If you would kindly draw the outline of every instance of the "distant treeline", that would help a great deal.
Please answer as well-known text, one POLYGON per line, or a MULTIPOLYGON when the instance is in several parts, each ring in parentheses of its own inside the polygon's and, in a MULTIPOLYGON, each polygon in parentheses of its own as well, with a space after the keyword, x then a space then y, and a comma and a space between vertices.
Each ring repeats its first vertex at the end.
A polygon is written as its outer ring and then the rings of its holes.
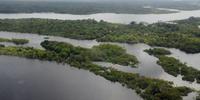
POLYGON ((190 2, 165 2, 154 2, 149 0, 148 2, 147 0, 145 1, 146 2, 138 0, 140 1, 128 2, 129 3, 125 2, 39 2, 21 1, 23 2, 17 1, 0 1, 0 13, 25 13, 44 12, 51 12, 60 13, 79 14, 85 14, 104 13, 123 13, 138 14, 157 13, 169 13, 173 11, 162 10, 156 9, 154 8, 168 8, 184 10, 193 10, 198 9, 200 8, 198 5, 194 5, 190 2), (153 8, 148 8, 151 7, 153 8))

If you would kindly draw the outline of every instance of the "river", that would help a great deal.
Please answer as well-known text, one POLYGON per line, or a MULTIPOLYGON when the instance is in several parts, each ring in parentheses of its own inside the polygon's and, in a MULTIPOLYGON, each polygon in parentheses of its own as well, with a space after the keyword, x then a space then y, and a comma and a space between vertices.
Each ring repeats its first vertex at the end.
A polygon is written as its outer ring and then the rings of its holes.
MULTIPOLYGON (((0 96, 2 100, 134 100, 142 100, 134 91, 126 88, 117 83, 113 83, 99 76, 97 76, 87 71, 74 68, 67 65, 58 64, 53 62, 34 60, 16 57, 0 56, 0 96)), ((177 13, 163 14, 126 14, 104 13, 85 15, 60 14, 54 13, 32 13, 4 14, 0 13, 0 19, 9 19, 32 18, 43 18, 52 19, 69 20, 94 19, 98 21, 103 20, 108 22, 115 23, 128 24, 133 21, 140 22, 154 23, 160 21, 168 21, 179 20, 188 18, 192 16, 196 17, 200 17, 200 10, 195 10, 193 11, 178 11, 177 13)), ((106 67, 113 67, 119 70, 133 73, 137 73, 144 76, 161 79, 174 82, 175 86, 186 86, 200 90, 200 84, 187 82, 182 80, 180 76, 174 77, 166 73, 156 62, 158 59, 142 51, 151 47, 145 44, 133 44, 133 45, 122 43, 113 43, 126 49, 129 54, 135 55, 140 62, 137 68, 132 68, 128 66, 123 66, 109 63, 105 62, 93 62, 106 67)), ((90 48, 101 43, 94 40, 76 40, 67 38, 52 36, 48 36, 33 34, 23 34, 11 32, 0 32, 0 37, 7 38, 22 38, 29 39, 29 43, 22 46, 28 46, 43 49, 40 45, 41 42, 45 40, 45 37, 49 37, 49 40, 64 42, 70 43, 75 46, 80 46, 86 48, 90 48)), ((177 49, 167 48, 172 52, 171 56, 176 58, 190 66, 200 70, 200 54, 187 54, 177 49)), ((185 100, 192 100, 196 93, 192 93, 188 96, 183 98, 185 100)), ((4 42, 5 46, 14 46, 14 44, 4 42)))
MULTIPOLYGON (((109 67, 113 67, 119 70, 127 72, 135 73, 139 73, 140 75, 155 78, 161 79, 174 82, 175 86, 185 86, 200 90, 200 84, 187 82, 187 81, 182 81, 181 76, 175 77, 168 74, 163 70, 161 66, 159 66, 156 62, 158 59, 153 56, 151 56, 144 52, 143 50, 151 48, 151 47, 145 44, 136 44, 116 43, 109 43, 111 44, 115 44, 120 46, 126 49, 128 53, 136 56, 140 63, 139 62, 138 68, 132 68, 128 66, 123 66, 109 63, 105 62, 93 62, 95 63, 102 66, 109 67)), ((96 45, 103 44, 93 40, 78 40, 60 37, 50 36, 46 36, 34 34, 21 33, 7 32, 0 32, 0 37, 5 38, 24 38, 30 40, 30 42, 23 46, 28 46, 43 49, 40 45, 41 42, 45 40, 45 36, 49 38, 49 40, 65 42, 69 43, 75 46, 80 46, 86 48, 90 48, 96 45)), ((24 68, 31 71, 31 70, 35 71, 33 69, 29 69, 29 67, 34 68, 39 66, 36 65, 38 62, 40 67, 37 71, 41 70, 41 72, 47 73, 46 69, 47 70, 49 70, 47 66, 56 66, 62 66, 62 68, 67 67, 67 69, 72 69, 68 67, 70 66, 56 65, 55 63, 45 62, 40 62, 36 60, 37 63, 35 63, 33 67, 31 61, 35 62, 36 61, 34 60, 30 60, 19 58, 14 57, 0 56, 0 59, 5 59, 6 64, 0 65, 1 67, 5 68, 1 70, 9 70, 10 72, 9 74, 14 74, 11 72, 15 71, 19 71, 18 73, 22 73, 27 72, 23 70, 23 67, 24 68), (6 65, 7 66, 15 66, 17 69, 19 66, 19 70, 14 69, 13 71, 11 68, 6 69, 7 67, 3 67, 6 65), (15 60, 19 61, 17 63, 22 62, 23 65, 19 65, 15 64, 15 60), (20 68, 21 70, 22 68, 22 72, 20 72, 20 68), (13 60, 8 60, 10 59, 15 59, 13 60), (28 68, 24 67, 28 66, 28 68), (44 70, 43 68, 44 65, 44 70)), ((175 49, 168 48, 172 53, 171 57, 172 56, 182 61, 183 62, 187 62, 189 66, 190 65, 195 68, 199 68, 199 62, 197 61, 199 57, 199 54, 187 54, 179 50, 175 49), (190 58, 187 57, 189 56, 190 58)), ((102 88, 103 93, 103 94, 101 94, 102 92, 98 92, 101 96, 105 93, 107 94, 108 89, 103 89, 107 87, 100 87, 98 88, 102 88)), ((135 94, 135 92, 128 89, 127 90, 125 88, 124 92, 126 90, 126 93, 128 96, 130 92, 134 94, 135 94)), ((79 77, 76 75, 69 75, 67 76, 71 76, 68 80, 69 81, 74 80, 73 77, 79 77)), ((77 71, 78 75, 83 76, 79 74, 88 71, 79 70, 73 69, 77 71)), ((88 84, 93 84, 91 83, 97 84, 102 82, 98 81, 97 83, 89 80, 87 80, 88 84)), ((118 93, 118 91, 121 92, 121 90, 112 90, 117 92, 112 92, 111 93, 123 95, 125 95, 123 94, 118 93)), ((79 83, 77 80, 77 86, 82 84, 82 78, 79 83)), ((114 100, 114 99, 106 99, 104 98, 109 98, 105 96, 102 100, 114 100)), ((132 97, 123 98, 123 96, 121 97, 125 100, 128 100, 132 97)), ((134 100, 138 100, 142 99, 137 96, 134 100)), ((7 46, 8 45, 15 45, 11 43, 6 43, 7 46)), ((59 82, 60 80, 56 83, 53 85, 59 84, 63 84, 59 82)), ((87 97, 88 94, 83 94, 81 95, 87 97)), ((85 76, 87 77, 85 78, 94 76, 93 74, 89 74, 93 76, 85 76)), ((61 77, 55 75, 55 79, 61 77)), ((69 89, 71 90, 69 91, 79 91, 77 90, 69 89)), ((118 88, 124 88, 118 85, 117 84, 118 88)), ((66 74, 72 72, 68 71, 67 70, 66 74)), ((67 79, 63 79, 61 78, 61 80, 65 80, 67 81, 67 79)), ((37 83, 42 86, 45 84, 41 84, 37 83)), ((99 100, 98 99, 99 97, 96 99, 94 96, 95 100, 99 100)), ((105 82, 107 80, 100 80, 105 82)), ((51 72, 53 73, 56 74, 57 72, 51 72)), ((91 90, 92 91, 87 91, 88 93, 93 91, 91 90)), ((94 79, 98 77, 96 75, 94 79)), ((82 77, 84 81, 86 79, 82 77)), ((106 83, 108 84, 112 84, 112 83, 106 83)), ((93 100, 91 99, 86 99, 89 100, 93 100)), ((50 72, 52 71, 50 68, 50 72)), ((26 75, 24 76, 28 76, 30 75, 26 75)), ((68 99, 66 100, 70 100, 72 99, 68 99)), ((38 72, 34 73, 37 74, 38 72)), ((114 98, 117 100, 119 99, 114 98)), ((57 80, 54 81, 57 82, 57 80)), ((113 84, 115 86, 116 84, 113 84)), ((42 79, 37 79, 40 80, 42 79)), ((67 91, 66 89, 65 92, 67 91)), ((111 95, 113 94, 108 94, 111 95)), ((195 94, 190 94, 193 95, 195 94)), ((75 99, 78 100, 80 99, 75 99)))
MULTIPOLYGON (((68 14, 50 13, 26 13, 6 14, 0 13, 0 19, 13 19, 30 18, 41 18, 52 19, 69 20, 75 20, 90 19, 94 19, 98 21, 102 20, 113 23, 129 24, 130 22, 134 21, 139 23, 140 22, 154 23, 160 21, 168 21, 179 20, 186 19, 192 16, 196 17, 200 17, 200 10, 195 10, 191 11, 178 11, 177 13, 161 14, 124 14, 106 13, 101 13, 86 15, 78 15, 68 14)), ((164 9, 162 8, 157 8, 160 9, 164 9)))

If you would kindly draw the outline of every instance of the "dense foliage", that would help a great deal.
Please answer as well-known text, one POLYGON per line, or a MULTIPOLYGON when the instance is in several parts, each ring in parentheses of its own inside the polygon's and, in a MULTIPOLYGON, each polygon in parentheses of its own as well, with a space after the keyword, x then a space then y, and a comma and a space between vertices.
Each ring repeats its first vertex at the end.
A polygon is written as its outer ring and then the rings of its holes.
POLYGON ((17 56, 29 58, 36 59, 45 60, 54 61, 56 60, 58 62, 63 62, 59 59, 58 55, 52 52, 44 51, 39 49, 35 49, 31 47, 0 47, 0 55, 6 55, 17 56))
POLYGON ((21 45, 26 44, 30 41, 26 39, 16 39, 14 38, 12 39, 0 38, 0 42, 11 42, 17 45, 21 45))
POLYGON ((145 43, 154 46, 168 47, 173 48, 177 48, 184 51, 188 53, 199 53, 200 51, 200 28, 198 27, 200 23, 200 18, 196 18, 192 17, 190 18, 185 20, 175 21, 176 24, 172 23, 166 23, 160 22, 152 24, 139 23, 139 24, 132 22, 132 23, 128 25, 116 24, 109 23, 102 21, 98 22, 94 20, 89 19, 87 20, 77 20, 73 21, 67 20, 63 21, 63 20, 38 19, 8 19, 0 20, 0 31, 9 31, 27 33, 34 33, 48 35, 53 35, 66 37, 78 39, 96 39, 97 41, 110 42, 143 43, 145 43))
POLYGON ((95 46, 91 49, 87 49, 78 47, 74 47, 70 44, 60 42, 50 41, 45 41, 40 44, 46 49, 57 53, 64 58, 73 57, 79 57, 83 58, 84 57, 88 59, 86 60, 97 61, 104 61, 122 65, 135 67, 135 66, 138 62, 138 61, 135 56, 127 54, 126 55, 126 50, 118 46, 109 44, 102 44, 98 46, 95 46))
POLYGON ((0 20, 0 30, 3 31, 12 31, 26 33, 34 33, 46 35, 55 35, 60 36, 73 38, 80 39, 92 39, 99 38, 109 33, 110 30, 108 29, 113 25, 102 21, 101 22, 97 22, 94 20, 78 20, 74 21, 66 20, 68 21, 59 20, 41 19, 21 19, 15 20, 10 19, 6 20, 0 20))
POLYGON ((161 48, 152 48, 154 49, 143 50, 146 52, 151 55, 156 55, 154 56, 159 55, 170 55, 171 53, 171 52, 165 49, 161 48))
MULTIPOLYGON (((196 35, 200 33, 200 29, 198 29, 198 32, 193 33, 189 31, 188 33, 180 32, 182 33, 176 32, 170 32, 170 31, 166 33, 159 33, 161 32, 155 33, 158 31, 153 32, 152 30, 153 33, 145 34, 142 33, 138 34, 139 33, 131 34, 113 34, 111 35, 109 34, 103 37, 98 39, 100 41, 110 42, 114 42, 137 43, 146 43, 152 46, 168 47, 171 48, 177 48, 188 53, 199 53, 200 51, 200 40, 199 36, 196 35)), ((145 31, 144 33, 146 33, 145 31)))
MULTIPOLYGON (((115 70, 116 69, 101 67, 92 63, 88 58, 87 55, 89 51, 85 49, 78 47, 74 47, 71 45, 62 43, 46 41, 42 43, 42 46, 48 50, 42 50, 26 47, 0 47, 0 55, 8 55, 17 56, 36 59, 47 60, 55 61, 60 62, 67 63, 72 66, 75 67, 91 71, 92 72, 97 75, 104 77, 104 78, 113 82, 118 82, 128 87, 128 88, 135 89, 138 94, 146 100, 182 100, 182 96, 184 96, 191 92, 192 90, 186 87, 174 87, 173 88, 172 83, 157 79, 146 78, 138 75, 137 74, 127 73, 115 70)), ((97 48, 96 46, 95 49, 97 48)))
POLYGON ((162 66, 165 71, 170 74, 174 76, 181 75, 183 76, 182 79, 187 81, 194 82, 196 79, 197 83, 200 83, 200 71, 194 68, 190 67, 176 59, 175 58, 166 56, 166 55, 170 54, 170 51, 168 51, 164 49, 153 48, 155 49, 144 50, 151 55, 157 56, 156 57, 160 60, 157 63, 162 66), (162 50, 162 54, 161 52, 162 50))

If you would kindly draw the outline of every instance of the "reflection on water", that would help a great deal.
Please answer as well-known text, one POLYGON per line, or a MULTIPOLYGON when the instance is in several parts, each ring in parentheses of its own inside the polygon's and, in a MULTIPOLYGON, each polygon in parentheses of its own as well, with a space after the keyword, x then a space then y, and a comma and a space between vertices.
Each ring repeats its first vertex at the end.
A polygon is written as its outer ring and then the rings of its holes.
MULTIPOLYGON (((43 18, 52 19, 69 20, 73 20, 90 19, 94 19, 98 21, 102 20, 113 23, 117 23, 128 24, 133 21, 140 22, 154 23, 160 21, 168 21, 177 20, 186 19, 192 16, 196 17, 200 17, 200 10, 194 10, 192 11, 179 11, 178 13, 162 14, 124 14, 106 13, 102 13, 87 15, 78 15, 66 14, 48 13, 27 13, 9 14, 0 14, 0 19, 12 19, 29 18, 43 18)), ((160 9, 164 9, 162 8, 157 8, 160 9)))
POLYGON ((1 100, 134 100, 143 100, 132 90, 128 89, 117 83, 112 83, 99 76, 97 76, 87 71, 74 68, 70 67, 67 65, 63 65, 52 62, 47 62, 35 60, 25 59, 16 57, 0 56, 0 96, 1 100))

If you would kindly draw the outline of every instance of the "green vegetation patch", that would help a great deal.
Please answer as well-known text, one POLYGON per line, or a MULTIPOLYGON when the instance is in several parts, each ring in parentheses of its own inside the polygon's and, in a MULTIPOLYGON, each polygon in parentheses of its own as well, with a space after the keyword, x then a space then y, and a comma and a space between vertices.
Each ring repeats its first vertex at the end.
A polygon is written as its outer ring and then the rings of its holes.
POLYGON ((41 49, 35 49, 31 47, 15 47, 9 46, 11 47, 0 47, 0 55, 4 55, 17 56, 29 58, 34 59, 46 60, 51 61, 55 61, 55 60, 59 62, 61 62, 61 60, 59 60, 58 55, 52 52, 40 50, 41 49))
POLYGON ((152 49, 144 50, 146 52, 151 55, 155 55, 153 56, 160 55, 170 55, 171 53, 171 52, 165 49, 161 48, 156 48, 152 49))
POLYGON ((17 45, 21 45, 26 44, 30 41, 26 39, 16 39, 14 38, 12 39, 0 38, 0 42, 11 42, 17 45))
POLYGON ((21 32, 22 33, 36 33, 42 35, 52 35, 57 36, 68 37, 78 39, 94 39, 99 38, 110 32, 113 27, 112 24, 104 22, 105 21, 98 22, 94 20, 89 19, 87 20, 60 20, 42 19, 8 19, 6 20, 0 20, 0 30, 3 31, 21 32))
POLYGON ((182 75, 183 76, 182 79, 187 81, 194 82, 196 79, 197 83, 200 83, 200 71, 194 68, 190 67, 185 64, 180 62, 179 60, 172 57, 165 56, 170 54, 170 51, 163 49, 158 48, 154 48, 154 49, 145 50, 145 52, 150 53, 148 54, 153 55, 159 59, 159 61, 157 63, 162 66, 162 67, 165 71, 171 75, 175 76, 176 78, 178 75, 182 75))
POLYGON ((74 47, 70 44, 60 42, 50 41, 45 41, 41 43, 41 44, 44 48, 48 50, 53 51, 61 55, 62 57, 67 58, 72 56, 75 57, 79 57, 80 55, 80 58, 85 57, 89 60, 94 61, 102 61, 109 62, 122 65, 135 67, 138 62, 137 58, 135 56, 127 54, 125 49, 122 48, 118 46, 109 44, 102 44, 98 46, 95 46, 91 49, 87 49, 79 47, 74 47))
POLYGON ((91 58, 96 61, 104 61, 111 62, 113 63, 122 65, 135 67, 135 66, 138 62, 137 58, 135 56, 127 54, 125 49, 124 49, 120 47, 115 45, 105 44, 101 44, 101 45, 93 47, 91 51, 92 51, 92 56, 91 58))

